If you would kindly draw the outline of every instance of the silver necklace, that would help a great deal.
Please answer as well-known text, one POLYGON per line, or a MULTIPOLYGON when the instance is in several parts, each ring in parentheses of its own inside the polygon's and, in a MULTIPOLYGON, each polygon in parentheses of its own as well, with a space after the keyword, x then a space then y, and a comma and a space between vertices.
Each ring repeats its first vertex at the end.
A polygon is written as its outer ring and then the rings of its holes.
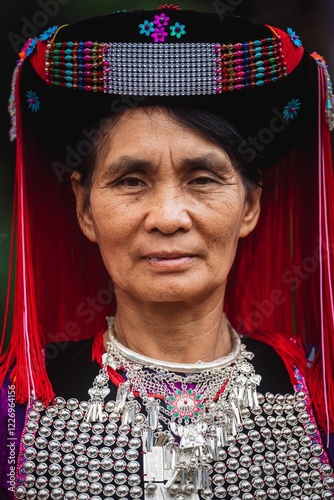
POLYGON ((234 330, 230 327, 233 344, 233 349, 229 355, 208 363, 182 364, 162 362, 139 354, 125 347, 116 340, 114 333, 114 318, 108 317, 109 340, 107 344, 107 351, 103 356, 103 365, 89 392, 90 398, 85 420, 91 422, 102 421, 103 415, 104 400, 110 391, 108 387, 108 366, 124 374, 125 380, 118 387, 114 410, 121 415, 122 426, 136 426, 140 428, 144 458, 145 480, 145 490, 150 498, 165 499, 181 490, 184 497, 190 500, 199 498, 198 493, 207 494, 211 491, 210 462, 219 460, 220 454, 228 444, 230 436, 235 436, 242 423, 243 408, 259 409, 256 389, 261 379, 249 361, 253 358, 253 354, 247 351, 234 330), (143 419, 141 404, 145 410, 143 419), (141 412, 141 419, 136 418, 141 412))

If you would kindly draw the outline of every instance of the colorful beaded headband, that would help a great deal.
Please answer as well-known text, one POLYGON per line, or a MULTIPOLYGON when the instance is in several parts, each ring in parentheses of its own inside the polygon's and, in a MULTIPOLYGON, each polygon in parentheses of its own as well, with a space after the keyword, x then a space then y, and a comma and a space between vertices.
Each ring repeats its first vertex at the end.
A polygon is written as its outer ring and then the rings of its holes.
POLYGON ((142 43, 106 43, 87 41, 47 42, 45 80, 50 85, 89 91, 94 91, 122 95, 139 95, 168 96, 217 94, 224 92, 259 86, 279 80, 287 75, 280 36, 241 43, 230 44, 210 43, 166 43, 162 44, 142 43))

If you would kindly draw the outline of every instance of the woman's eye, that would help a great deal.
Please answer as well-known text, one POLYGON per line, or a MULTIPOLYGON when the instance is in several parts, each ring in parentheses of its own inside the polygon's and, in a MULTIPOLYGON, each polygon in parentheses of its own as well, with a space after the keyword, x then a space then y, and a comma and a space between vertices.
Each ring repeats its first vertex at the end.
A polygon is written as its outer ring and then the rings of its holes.
POLYGON ((120 179, 117 184, 120 185, 126 186, 133 187, 145 186, 145 183, 140 179, 136 177, 127 177, 120 179))
POLYGON ((200 185, 206 185, 214 183, 217 183, 217 180, 211 177, 202 175, 204 176, 199 176, 195 178, 190 182, 191 184, 200 185))

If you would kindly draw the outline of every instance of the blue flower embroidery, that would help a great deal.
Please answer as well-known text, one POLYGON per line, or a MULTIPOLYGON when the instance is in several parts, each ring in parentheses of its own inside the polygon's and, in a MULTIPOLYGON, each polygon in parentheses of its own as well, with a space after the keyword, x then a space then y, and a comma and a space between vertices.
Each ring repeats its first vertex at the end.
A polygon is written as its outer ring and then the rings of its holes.
POLYGON ((283 110, 283 116, 285 120, 289 121, 295 118, 296 117, 301 106, 301 103, 299 99, 292 99, 288 104, 283 110))
POLYGON ((39 99, 37 95, 34 91, 29 90, 26 94, 26 97, 29 109, 33 112, 35 113, 36 112, 40 109, 40 104, 39 99))
POLYGON ((54 25, 54 26, 49 28, 40 35, 39 38, 40 40, 45 41, 52 37, 56 32, 58 29, 58 25, 54 25))
POLYGON ((143 23, 143 24, 138 25, 140 29, 141 27, 140 34, 144 34, 147 36, 149 36, 153 31, 154 33, 154 23, 147 20, 146 19, 143 23))
POLYGON ((291 40, 295 46, 299 48, 300 47, 303 45, 302 42, 299 37, 294 30, 291 29, 293 28, 287 28, 287 32, 291 40))
POLYGON ((179 39, 181 36, 186 34, 185 27, 185 25, 178 22, 177 23, 176 21, 174 26, 170 26, 171 32, 171 36, 175 36, 179 39))
POLYGON ((33 52, 36 47, 38 42, 38 38, 36 37, 32 39, 31 39, 30 43, 27 49, 26 50, 26 57, 27 57, 33 52))

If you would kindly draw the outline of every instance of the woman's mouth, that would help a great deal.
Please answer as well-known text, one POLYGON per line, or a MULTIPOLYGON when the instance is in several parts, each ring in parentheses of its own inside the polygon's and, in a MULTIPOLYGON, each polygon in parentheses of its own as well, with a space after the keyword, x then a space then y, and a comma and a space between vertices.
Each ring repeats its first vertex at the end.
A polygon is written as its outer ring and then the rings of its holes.
POLYGON ((168 255, 154 255, 146 256, 145 259, 147 262, 153 266, 170 268, 175 267, 181 267, 185 265, 195 259, 195 255, 189 254, 170 254, 168 255))

